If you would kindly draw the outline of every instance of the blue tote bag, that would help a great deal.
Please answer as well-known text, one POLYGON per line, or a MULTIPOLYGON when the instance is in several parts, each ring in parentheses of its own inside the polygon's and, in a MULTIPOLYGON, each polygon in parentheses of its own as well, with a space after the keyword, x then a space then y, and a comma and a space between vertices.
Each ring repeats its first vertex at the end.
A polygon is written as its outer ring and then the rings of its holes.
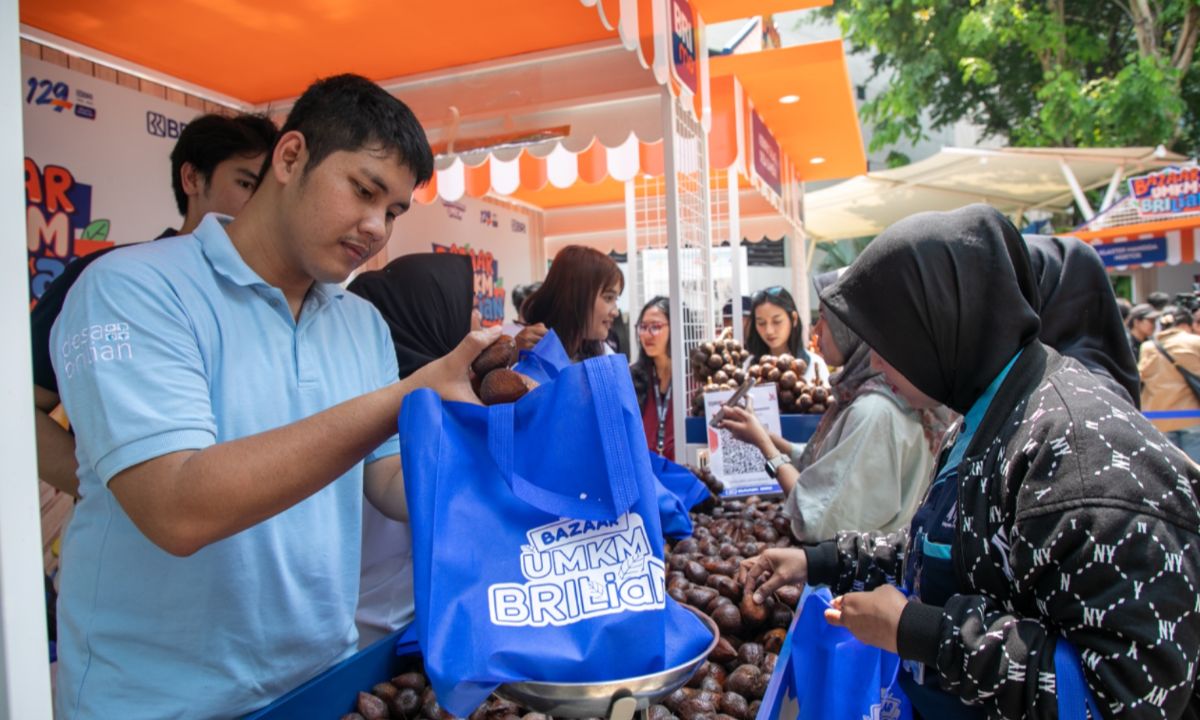
MULTIPOLYGON (((823 718, 866 718, 870 720, 912 720, 911 707, 899 686, 900 659, 897 655, 863 644, 846 629, 831 625, 824 619, 824 610, 830 606, 831 598, 828 588, 819 588, 807 593, 789 635, 785 670, 791 677, 791 691, 799 707, 799 720, 815 720, 823 718)), ((777 720, 779 703, 774 703, 770 710, 765 699, 756 720, 777 720), (772 716, 764 714, 773 710, 776 714, 772 716)), ((781 681, 787 683, 786 675, 781 681)))
POLYGON ((628 369, 622 356, 606 356, 571 365, 515 403, 485 407, 445 402, 426 389, 407 396, 400 417, 401 449, 413 537, 417 636, 430 680, 442 705, 456 716, 468 716, 500 683, 529 680, 571 682, 604 681, 659 671, 696 657, 712 638, 698 619, 665 595, 662 531, 653 476, 628 369))
MULTIPOLYGON (((688 469, 648 450, 651 469, 658 481, 655 491, 664 536, 674 541, 689 536, 693 533, 693 525, 688 510, 711 497, 708 487, 688 469)), ((532 350, 521 352, 521 360, 513 369, 543 384, 553 381, 563 369, 571 366, 571 362, 555 332, 551 329, 532 350)))

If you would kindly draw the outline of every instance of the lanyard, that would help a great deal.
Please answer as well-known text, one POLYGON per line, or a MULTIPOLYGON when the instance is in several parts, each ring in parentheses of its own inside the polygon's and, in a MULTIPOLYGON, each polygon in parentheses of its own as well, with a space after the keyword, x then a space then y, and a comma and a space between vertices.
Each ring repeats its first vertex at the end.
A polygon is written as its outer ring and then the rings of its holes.
POLYGON ((657 378, 655 378, 654 389, 658 423, 657 432, 657 452, 661 455, 664 449, 666 420, 671 394, 671 388, 669 385, 665 394, 660 393, 657 378))

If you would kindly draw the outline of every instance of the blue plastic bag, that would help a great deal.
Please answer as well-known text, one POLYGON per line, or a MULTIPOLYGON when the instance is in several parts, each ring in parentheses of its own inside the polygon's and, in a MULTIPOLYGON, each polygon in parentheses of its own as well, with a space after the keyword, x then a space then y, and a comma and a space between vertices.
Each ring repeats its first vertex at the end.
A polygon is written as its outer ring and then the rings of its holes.
POLYGON ((485 407, 443 402, 433 392, 421 389, 406 398, 400 417, 402 458, 412 527, 417 632, 428 675, 442 705, 455 715, 466 716, 502 682, 530 680, 576 682, 612 680, 659 671, 696 657, 712 638, 699 619, 665 595, 662 532, 652 471, 629 373, 622 356, 607 356, 571 365, 515 403, 485 407))
MULTIPOLYGON (((784 672, 790 670, 791 690, 799 707, 799 720, 814 720, 822 718, 866 718, 870 720, 912 720, 911 706, 899 686, 900 659, 897 655, 863 644, 846 629, 831 625, 824 619, 824 610, 830 606, 831 598, 828 588, 820 588, 807 593, 789 635, 790 646, 784 672)), ((773 702, 773 713, 764 699, 757 720, 778 720, 779 702, 773 702)), ((776 675, 780 672, 777 660, 776 675)), ((786 674, 781 680, 787 682, 786 674)))
MULTIPOLYGON (((648 450, 652 471, 660 482, 655 489, 664 536, 674 541, 689 536, 693 533, 693 525, 688 510, 712 496, 707 486, 688 469, 648 450)), ((542 384, 552 382, 564 368, 570 367, 571 362, 555 332, 551 329, 532 350, 522 351, 520 362, 513 368, 542 384)))

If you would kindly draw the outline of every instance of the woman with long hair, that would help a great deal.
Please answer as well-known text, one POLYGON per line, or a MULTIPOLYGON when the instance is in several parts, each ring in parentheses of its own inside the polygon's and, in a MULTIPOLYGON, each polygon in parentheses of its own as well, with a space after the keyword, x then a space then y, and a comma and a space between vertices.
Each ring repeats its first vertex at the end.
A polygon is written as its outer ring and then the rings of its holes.
POLYGON ((805 335, 794 298, 783 286, 772 286, 751 295, 751 320, 745 348, 751 353, 751 363, 756 363, 762 357, 768 355, 777 356, 787 354, 804 361, 807 367, 803 378, 806 382, 821 381, 828 377, 828 367, 821 357, 808 352, 805 346, 805 335))
POLYGON ((631 366, 634 387, 638 395, 639 404, 643 410, 643 422, 649 448, 658 454, 670 458, 674 457, 673 412, 671 406, 670 314, 668 298, 656 295, 641 310, 636 327, 639 341, 639 356, 631 366))
POLYGON ((570 358, 575 361, 613 353, 605 341, 619 313, 617 301, 624 287, 623 274, 614 261, 602 252, 582 246, 573 245, 562 248, 556 256, 541 287, 526 299, 522 307, 524 317, 529 325, 516 336, 517 349, 530 350, 550 328, 554 330, 570 358))

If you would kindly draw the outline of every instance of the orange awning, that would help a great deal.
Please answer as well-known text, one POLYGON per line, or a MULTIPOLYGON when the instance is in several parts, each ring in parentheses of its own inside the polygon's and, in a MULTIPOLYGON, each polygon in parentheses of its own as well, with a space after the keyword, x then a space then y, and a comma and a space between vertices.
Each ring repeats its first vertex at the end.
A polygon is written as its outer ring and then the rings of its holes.
POLYGON ((801 2, 794 0, 690 0, 693 7, 706 23, 710 24, 796 10, 828 6, 832 4, 832 0, 808 0, 801 2))
MULTIPOLYGON (((1193 215, 1158 221, 1111 227, 1099 230, 1063 233, 1094 245, 1114 243, 1124 243, 1157 238, 1165 240, 1167 253, 1165 262, 1143 264, 1136 267, 1152 267, 1158 265, 1173 265, 1195 263, 1200 257, 1200 216, 1193 215)), ((1124 269, 1124 265, 1114 269, 1124 269)))
MULTIPOLYGON (((28 0, 19 4, 21 23, 248 103, 255 105, 298 95, 314 78, 351 71, 379 81, 619 37, 628 49, 636 51, 644 67, 652 68, 659 83, 668 84, 665 57, 655 58, 653 0, 512 0, 499 4, 486 0, 461 0, 451 3, 332 0, 212 0, 208 2, 164 3, 158 0, 28 0), (621 5, 637 10, 622 18, 621 5)), ((693 7, 704 23, 824 5, 831 0, 693 0, 693 7)))
POLYGON ((866 160, 859 123, 841 39, 747 54, 716 57, 710 60, 715 95, 717 79, 733 75, 737 77, 758 113, 774 135, 785 154, 791 158, 802 181, 814 181, 850 177, 866 172, 866 160), (799 100, 788 105, 779 101, 788 96, 798 96, 799 100))
POLYGON ((513 0, 500 4, 483 0, 462 0, 453 3, 328 0, 222 0, 164 3, 158 0, 27 0, 19 4, 20 21, 28 25, 254 105, 298 95, 316 78, 342 72, 355 72, 378 81, 616 37, 615 30, 602 24, 594 7, 586 7, 577 0, 513 0))

